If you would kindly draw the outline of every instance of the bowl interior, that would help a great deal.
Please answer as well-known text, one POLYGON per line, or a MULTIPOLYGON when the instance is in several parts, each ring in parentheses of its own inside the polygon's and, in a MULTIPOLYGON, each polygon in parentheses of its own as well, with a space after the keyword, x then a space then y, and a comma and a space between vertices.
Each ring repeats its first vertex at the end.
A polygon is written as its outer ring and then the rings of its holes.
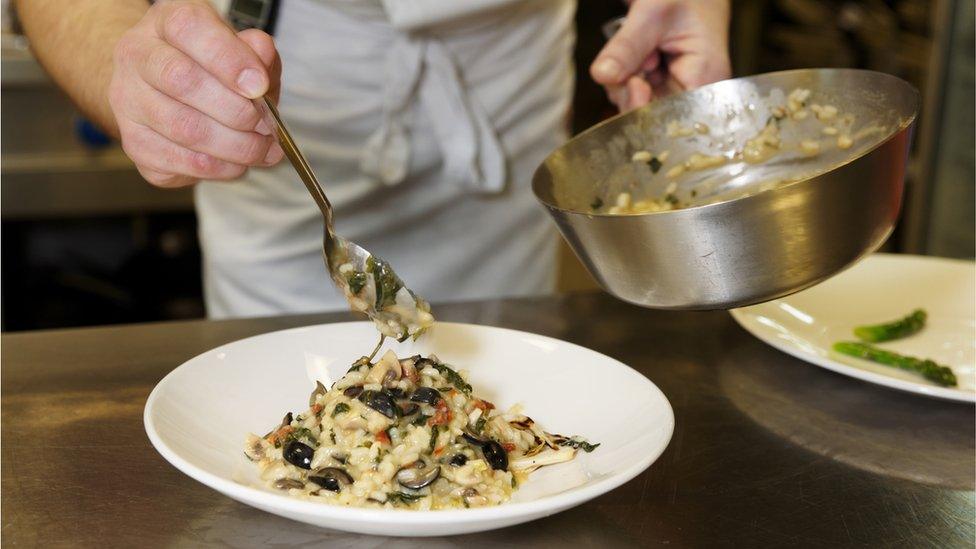
POLYGON ((534 190, 541 201, 548 206, 591 215, 596 198, 610 204, 620 192, 629 192, 635 200, 664 197, 669 184, 677 183, 676 199, 688 207, 724 202, 819 175, 866 154, 913 122, 918 106, 918 93, 901 79, 882 73, 849 69, 802 69, 728 80, 653 101, 650 105, 615 117, 580 134, 548 157, 534 177, 534 190), (718 168, 686 172, 678 177, 667 177, 668 170, 695 154, 730 157, 741 150, 747 140, 756 136, 773 116, 773 107, 785 104, 787 95, 795 88, 807 88, 812 92, 806 104, 833 105, 841 112, 833 123, 855 139, 852 147, 843 150, 835 145, 837 137, 822 134, 823 123, 810 111, 807 119, 780 124, 781 152, 766 162, 751 165, 735 157, 718 168), (658 155, 668 152, 662 166, 655 171, 648 163, 631 161, 634 152, 645 150, 658 155), (682 137, 668 137, 669 122, 687 129, 704 123, 708 133, 682 137), (799 141, 813 139, 822 145, 820 154, 809 156, 800 151, 799 141), (846 115, 852 116, 847 126, 835 121, 846 115))
MULTIPOLYGON (((575 461, 537 470, 509 503, 493 509, 511 508, 515 514, 520 504, 551 502, 551 512, 615 487, 645 469, 666 447, 673 427, 673 415, 666 399, 649 380, 621 363, 593 351, 546 337, 503 329, 440 322, 422 341, 389 345, 402 356, 432 353, 468 373, 475 392, 504 409, 516 403, 524 404, 526 412, 550 432, 581 435, 602 445, 591 454, 581 453, 575 461)), ((328 385, 343 375, 355 359, 370 352, 376 341, 376 332, 370 323, 358 322, 308 327, 272 333, 232 343, 200 355, 175 370, 160 383, 147 404, 146 423, 153 442, 164 456, 186 473, 234 497, 267 509, 284 506, 310 515, 339 516, 360 510, 292 499, 260 485, 255 467, 241 452, 247 433, 263 434, 277 424, 286 411, 304 411, 316 378, 328 385)), ((373 510, 374 515, 393 514, 399 517, 463 514, 474 516, 485 508, 431 513, 373 510)))

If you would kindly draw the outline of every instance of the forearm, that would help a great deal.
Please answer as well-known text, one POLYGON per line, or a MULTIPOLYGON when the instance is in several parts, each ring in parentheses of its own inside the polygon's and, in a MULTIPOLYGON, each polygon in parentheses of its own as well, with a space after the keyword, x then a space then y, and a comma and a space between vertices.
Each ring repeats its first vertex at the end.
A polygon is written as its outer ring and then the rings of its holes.
POLYGON ((30 40, 32 51, 50 75, 89 118, 109 133, 117 137, 118 131, 115 118, 109 105, 107 92, 113 69, 113 52, 120 37, 141 19, 150 4, 145 0, 16 0, 18 15, 30 40))

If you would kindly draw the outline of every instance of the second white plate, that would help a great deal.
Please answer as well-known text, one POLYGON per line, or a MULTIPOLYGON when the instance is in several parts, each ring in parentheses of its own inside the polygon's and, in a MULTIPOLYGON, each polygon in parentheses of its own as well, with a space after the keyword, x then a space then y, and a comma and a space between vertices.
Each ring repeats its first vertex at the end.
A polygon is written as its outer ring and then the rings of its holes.
POLYGON ((976 269, 973 262, 929 257, 887 254, 874 254, 848 270, 823 283, 788 297, 732 311, 733 318, 748 331, 769 345, 805 361, 856 378, 905 391, 952 400, 976 402, 976 269), (952 368, 958 380, 957 388, 940 387, 912 373, 854 358, 839 356, 830 347, 839 340, 856 340, 852 332, 855 326, 884 322, 899 318, 917 308, 924 308, 928 313, 927 327, 918 334, 899 340, 884 343, 879 346, 907 355, 929 358, 952 368))

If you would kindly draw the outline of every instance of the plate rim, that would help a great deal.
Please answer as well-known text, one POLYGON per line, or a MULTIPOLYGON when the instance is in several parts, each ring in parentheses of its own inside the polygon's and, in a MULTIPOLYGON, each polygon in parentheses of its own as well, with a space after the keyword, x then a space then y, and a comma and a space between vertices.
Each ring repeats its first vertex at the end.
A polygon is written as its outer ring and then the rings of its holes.
MULTIPOLYGON (((909 381, 861 369, 832 359, 808 352, 771 337, 766 332, 756 331, 750 326, 751 322, 748 316, 748 309, 768 304, 768 302, 730 310, 730 314, 740 327, 764 343, 780 351, 803 361, 846 376, 877 385, 928 397, 958 402, 976 403, 976 391, 970 391, 941 387, 909 381)), ((875 253, 845 271, 853 269, 867 261, 875 260, 879 261, 912 262, 916 261, 951 264, 955 266, 973 266, 975 262, 963 259, 909 254, 875 253)), ((773 301, 789 299, 790 295, 773 301)))
POLYGON ((454 322, 438 322, 438 324, 470 329, 507 332, 511 335, 536 337, 599 356, 624 369, 631 375, 647 384, 654 397, 660 399, 666 417, 660 428, 665 432, 662 445, 622 472, 597 481, 592 484, 525 502, 504 503, 493 507, 423 511, 403 509, 374 509, 342 506, 303 500, 245 485, 217 475, 190 463, 167 445, 156 430, 151 414, 156 402, 168 384, 172 383, 177 372, 213 353, 219 353, 227 347, 250 340, 288 332, 297 332, 330 326, 373 325, 367 321, 349 321, 309 325, 265 332, 226 343, 203 352, 185 361, 165 375, 155 386, 148 396, 143 413, 144 429, 154 449, 172 466, 198 482, 227 496, 253 506, 255 502, 272 506, 276 511, 285 511, 310 517, 336 519, 352 519, 359 523, 379 521, 388 524, 419 525, 437 523, 477 523, 503 519, 525 517, 525 522, 547 512, 551 514, 580 504, 611 491, 635 478, 651 466, 667 449, 673 437, 675 422, 673 407, 667 397, 653 381, 621 361, 592 349, 570 342, 536 333, 489 325, 454 322))

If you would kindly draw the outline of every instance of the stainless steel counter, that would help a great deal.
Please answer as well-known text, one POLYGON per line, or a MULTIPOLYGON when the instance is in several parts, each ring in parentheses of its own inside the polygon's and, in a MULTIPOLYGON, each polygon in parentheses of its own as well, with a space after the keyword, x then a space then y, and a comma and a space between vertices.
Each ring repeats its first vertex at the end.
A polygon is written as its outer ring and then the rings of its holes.
POLYGON ((184 476, 155 453, 144 434, 141 415, 145 399, 156 382, 183 361, 214 346, 251 335, 306 324, 350 319, 346 314, 209 322, 189 322, 3 335, 2 340, 2 537, 9 545, 99 547, 322 545, 336 547, 478 547, 508 544, 521 547, 756 546, 840 546, 973 547, 974 535, 974 408, 877 387, 808 365, 762 345, 737 326, 726 313, 672 313, 641 310, 596 293, 553 298, 478 302, 435 307, 440 319, 497 325, 541 333, 583 345, 625 361, 655 382, 670 399, 678 422, 669 448, 646 472, 620 488, 585 505, 538 521, 493 532, 434 540, 390 540, 324 530, 280 518, 237 503, 184 476))

